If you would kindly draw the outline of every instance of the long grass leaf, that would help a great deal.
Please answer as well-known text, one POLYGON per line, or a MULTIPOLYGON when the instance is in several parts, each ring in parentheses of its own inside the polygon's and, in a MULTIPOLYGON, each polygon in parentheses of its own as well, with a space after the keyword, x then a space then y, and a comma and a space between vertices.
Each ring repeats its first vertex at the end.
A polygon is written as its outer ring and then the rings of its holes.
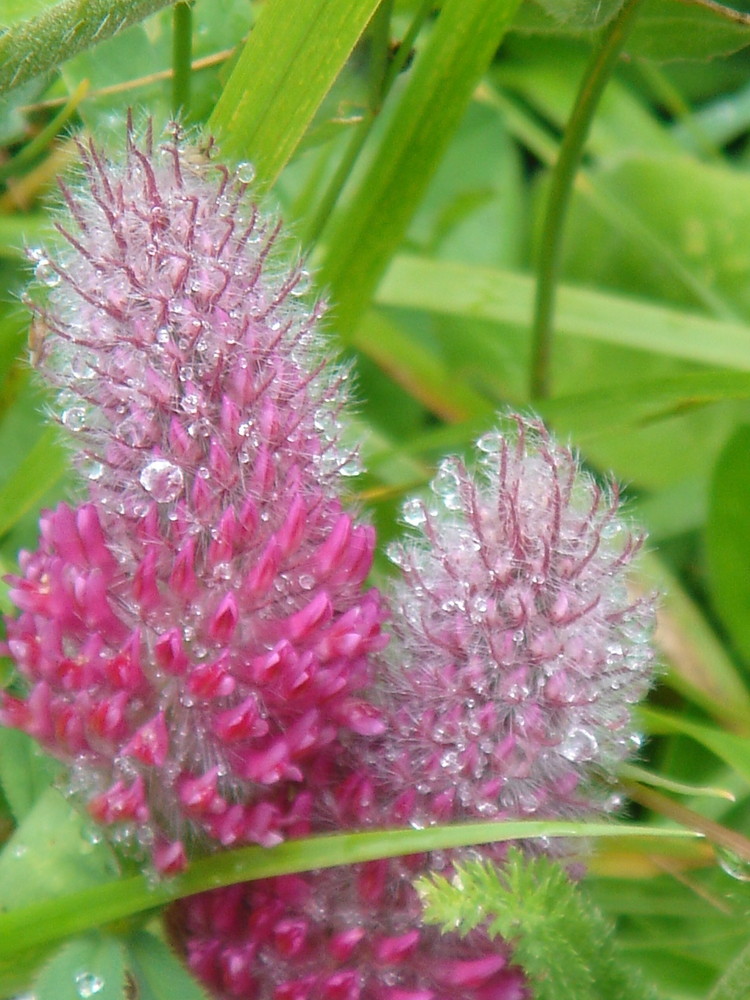
POLYGON ((293 4, 286 0, 267 0, 210 119, 209 127, 220 136, 224 154, 252 162, 260 189, 269 188, 293 154, 319 106, 341 70, 380 0, 307 0, 293 4))

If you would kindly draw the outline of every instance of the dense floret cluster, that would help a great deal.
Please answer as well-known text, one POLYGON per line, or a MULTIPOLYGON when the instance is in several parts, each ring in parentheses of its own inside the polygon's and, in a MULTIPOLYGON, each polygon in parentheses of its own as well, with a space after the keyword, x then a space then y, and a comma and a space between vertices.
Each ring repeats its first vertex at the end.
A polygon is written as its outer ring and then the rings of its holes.
POLYGON ((8 622, 8 648, 29 688, 23 697, 2 696, 0 719, 25 730, 71 766, 71 788, 86 800, 91 814, 125 840, 139 840, 163 871, 184 865, 189 842, 276 844, 308 809, 317 757, 345 732, 376 733, 383 725, 359 693, 368 680, 367 655, 382 646, 382 606, 376 591, 363 592, 373 553, 374 532, 341 507, 341 473, 350 472, 357 456, 340 443, 347 373, 327 363, 317 314, 296 296, 304 276, 299 267, 281 269, 273 249, 279 233, 247 202, 247 184, 221 167, 195 160, 176 138, 156 148, 149 136, 140 147, 129 132, 125 163, 113 166, 92 146, 82 149, 86 186, 78 192, 63 188, 71 222, 58 226, 68 245, 57 257, 37 255, 36 270, 48 293, 31 304, 46 335, 39 347, 38 368, 57 391, 60 420, 76 439, 76 462, 86 481, 86 499, 43 514, 39 550, 24 554, 10 594, 22 614, 8 622))
MULTIPOLYGON (((428 494, 405 504, 406 538, 390 551, 399 573, 385 596, 366 586, 375 544, 374 531, 346 506, 345 477, 358 470, 356 450, 346 443, 346 370, 331 363, 319 326, 321 307, 305 303, 305 271, 280 263, 278 230, 252 204, 243 170, 232 173, 174 135, 162 143, 137 142, 129 126, 125 161, 112 164, 93 144, 82 149, 83 185, 62 189, 67 208, 62 251, 33 253, 42 293, 33 297, 35 363, 56 394, 59 419, 73 443, 84 495, 42 515, 38 550, 23 553, 9 593, 20 614, 8 618, 5 649, 19 668, 17 687, 0 694, 0 723, 21 728, 68 766, 67 787, 113 838, 169 875, 205 851, 323 833, 508 818, 581 818, 616 807, 607 778, 637 743, 629 711, 651 681, 653 601, 629 597, 625 577, 642 541, 622 520, 614 487, 602 488, 539 422, 514 416, 479 441, 475 469, 456 457, 443 460, 428 494), (381 630, 389 617, 390 646, 381 630)), ((168 912, 169 933, 192 970, 222 1000, 528 1000, 523 972, 511 964, 509 948, 478 930, 464 938, 423 926, 414 877, 436 868, 448 873, 460 852, 434 852, 231 886, 179 901, 168 912)), ((503 848, 488 844, 480 855, 502 864, 503 848)))

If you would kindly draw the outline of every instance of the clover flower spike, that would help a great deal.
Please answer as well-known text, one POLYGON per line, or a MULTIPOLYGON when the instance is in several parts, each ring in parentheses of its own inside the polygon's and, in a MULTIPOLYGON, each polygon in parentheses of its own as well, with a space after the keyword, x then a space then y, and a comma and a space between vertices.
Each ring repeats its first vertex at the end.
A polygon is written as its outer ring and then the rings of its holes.
POLYGON ((93 145, 81 148, 84 176, 78 189, 61 185, 68 216, 57 225, 67 245, 56 253, 33 253, 42 290, 29 300, 44 337, 35 344, 40 375, 56 390, 59 419, 76 447, 74 461, 86 486, 81 502, 43 513, 39 549, 23 555, 10 594, 21 615, 7 621, 7 649, 19 668, 24 689, 0 696, 0 721, 24 730, 70 767, 69 789, 122 841, 137 842, 165 872, 180 869, 190 851, 243 843, 278 844, 309 810, 318 756, 348 734, 377 734, 383 723, 361 692, 369 681, 369 654, 383 647, 383 608, 378 592, 362 590, 372 559, 374 533, 342 507, 342 476, 356 472, 357 454, 341 441, 347 372, 332 364, 318 326, 322 306, 305 304, 306 272, 281 260, 279 228, 258 212, 239 173, 195 154, 177 131, 162 144, 136 140, 129 124, 124 162, 112 163, 93 145))

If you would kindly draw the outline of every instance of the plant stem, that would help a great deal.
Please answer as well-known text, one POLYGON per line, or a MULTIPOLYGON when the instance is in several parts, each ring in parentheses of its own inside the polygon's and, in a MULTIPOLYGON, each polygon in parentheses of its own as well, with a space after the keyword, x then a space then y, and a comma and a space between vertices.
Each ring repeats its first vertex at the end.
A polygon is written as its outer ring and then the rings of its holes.
POLYGON ((333 211, 340 195, 369 136, 383 103, 408 57, 419 30, 432 7, 433 0, 424 0, 417 11, 407 32, 390 64, 385 60, 383 73, 377 81, 378 85, 376 90, 376 75, 374 69, 370 81, 370 107, 357 126, 333 176, 320 201, 317 210, 306 227, 302 241, 309 247, 317 243, 333 211))
POLYGON ((175 118, 187 119, 190 109, 190 93, 192 50, 192 0, 178 0, 173 7, 173 37, 172 60, 173 67, 172 86, 172 111, 175 118))
POLYGON ((52 72, 61 63, 88 47, 109 37, 168 5, 171 0, 62 0, 45 9, 36 16, 12 25, 0 37, 0 93, 15 87, 33 77, 52 72))
POLYGON ((586 69, 552 174, 541 241, 534 320, 532 330, 532 352, 530 394, 532 399, 546 398, 549 394, 550 368, 556 286, 559 279, 564 222, 576 174, 595 111, 634 19, 641 0, 627 0, 616 17, 604 30, 600 43, 586 69))

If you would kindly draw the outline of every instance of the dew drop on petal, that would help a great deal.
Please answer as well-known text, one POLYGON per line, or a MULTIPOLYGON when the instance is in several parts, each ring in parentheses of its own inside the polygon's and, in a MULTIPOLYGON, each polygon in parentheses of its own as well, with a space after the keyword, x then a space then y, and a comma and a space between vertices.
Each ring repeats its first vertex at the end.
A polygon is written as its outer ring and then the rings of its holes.
POLYGON ((361 475, 364 470, 361 460, 358 455, 351 455, 340 467, 339 471, 342 476, 347 477, 353 477, 361 475))
POLYGON ((49 287, 55 287, 59 285, 61 281, 60 275, 55 271, 53 267, 47 259, 42 257, 36 265, 34 273, 37 280, 49 287))
POLYGON ((559 753, 568 760, 575 763, 589 761, 595 757, 599 749, 597 741, 591 733, 581 728, 573 728, 559 745, 559 753))
POLYGON ((402 518, 405 523, 413 527, 422 527, 426 522, 426 516, 424 506, 421 500, 414 498, 405 502, 402 509, 402 518))
POLYGON ((74 406, 62 412, 62 421, 65 427, 74 432, 79 431, 85 427, 87 413, 86 408, 81 406, 74 406))
POLYGON ((105 984, 103 978, 92 973, 88 972, 83 972, 76 975, 74 980, 76 989, 78 996, 85 1000, 99 993, 103 989, 105 984))
POLYGON ((144 489, 159 503, 166 503, 178 498, 183 488, 183 473, 179 467, 164 459, 156 459, 147 464, 140 473, 140 482, 144 489))

